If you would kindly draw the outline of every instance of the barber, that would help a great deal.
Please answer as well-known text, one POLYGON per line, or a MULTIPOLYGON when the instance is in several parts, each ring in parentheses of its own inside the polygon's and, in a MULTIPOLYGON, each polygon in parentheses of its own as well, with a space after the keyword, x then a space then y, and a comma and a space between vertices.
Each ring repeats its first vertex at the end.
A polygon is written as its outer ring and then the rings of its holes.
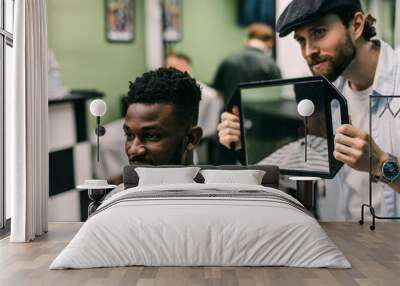
MULTIPOLYGON (((400 193, 400 120, 394 118, 390 112, 385 112, 381 118, 377 118, 387 106, 387 101, 383 99, 373 101, 372 110, 374 118, 372 129, 372 135, 368 134, 369 126, 369 96, 392 95, 400 94, 400 56, 384 41, 371 39, 377 34, 374 25, 376 20, 363 12, 359 0, 294 0, 286 8, 277 21, 277 31, 282 38, 294 31, 294 38, 299 44, 303 56, 313 74, 326 76, 347 99, 352 123, 340 126, 336 131, 334 157, 346 165, 334 179, 326 181, 327 190, 325 198, 319 198, 320 214, 321 219, 330 220, 357 220, 360 215, 360 205, 368 201, 369 177, 369 147, 372 151, 372 173, 379 183, 373 187, 373 200, 375 209, 378 215, 393 216, 400 216, 399 196, 394 190, 400 193), (372 146, 369 145, 369 136, 372 136, 372 146)), ((237 106, 230 112, 223 113, 218 127, 220 143, 229 148, 232 142, 236 144, 236 148, 240 148, 240 125, 237 106)), ((389 100, 391 110, 400 110, 400 100, 389 100)))

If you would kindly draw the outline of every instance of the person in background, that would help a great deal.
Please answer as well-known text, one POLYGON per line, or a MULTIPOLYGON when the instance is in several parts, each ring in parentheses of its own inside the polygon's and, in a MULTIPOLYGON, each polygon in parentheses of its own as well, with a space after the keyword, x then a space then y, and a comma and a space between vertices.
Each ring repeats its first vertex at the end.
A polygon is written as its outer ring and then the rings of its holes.
MULTIPOLYGON (((247 38, 244 49, 225 58, 219 66, 216 73, 212 86, 217 90, 219 94, 226 104, 236 88, 240 83, 247 82, 264 80, 277 79, 281 79, 281 73, 279 68, 271 56, 274 43, 274 31, 271 26, 261 23, 254 23, 247 28, 247 38)), ((236 161, 234 155, 222 145, 217 144, 216 155, 217 164, 232 164, 236 161)))
POLYGON ((190 57, 184 53, 178 52, 169 51, 167 54, 165 61, 165 66, 168 67, 172 67, 182 72, 186 72, 192 75, 192 61, 190 57))
POLYGON ((225 104, 239 83, 246 82, 263 80, 276 79, 281 78, 281 72, 271 55, 274 43, 274 31, 271 26, 260 23, 254 23, 248 27, 247 34, 247 38, 244 49, 225 58, 219 66, 216 73, 212 86, 224 97, 225 104))
MULTIPOLYGON (((400 94, 400 56, 386 43, 380 40, 371 39, 376 35, 374 24, 376 20, 370 15, 365 15, 358 0, 294 0, 287 7, 279 18, 277 24, 278 36, 283 37, 294 31, 294 38, 299 44, 303 56, 314 75, 323 75, 333 82, 347 99, 352 123, 340 126, 336 131, 334 157, 346 164, 333 180, 326 180, 326 197, 319 197, 318 202, 320 218, 324 220, 356 220, 360 218, 361 204, 368 202, 369 178, 369 152, 371 148, 372 160, 372 174, 379 183, 373 185, 373 202, 377 214, 391 217, 400 215, 400 200, 395 191, 400 192, 400 121, 394 119, 390 112, 383 113, 389 104, 392 110, 400 110, 400 101, 374 100, 371 110, 374 118, 372 134, 368 134, 369 126, 369 95, 393 95, 400 94), (368 144, 371 135, 372 145, 368 144)), ((240 142, 240 125, 237 106, 232 111, 222 114, 219 129, 219 142, 229 148, 230 144, 240 142)))

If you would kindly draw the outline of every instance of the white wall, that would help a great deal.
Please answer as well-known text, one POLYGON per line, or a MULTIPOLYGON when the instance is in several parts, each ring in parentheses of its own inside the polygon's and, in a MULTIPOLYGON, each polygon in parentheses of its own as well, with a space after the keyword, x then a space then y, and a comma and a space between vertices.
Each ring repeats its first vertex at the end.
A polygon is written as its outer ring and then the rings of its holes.
MULTIPOLYGON (((277 63, 281 69, 282 74, 283 78, 288 78, 306 76, 312 75, 306 63, 301 54, 300 48, 298 43, 293 39, 293 32, 287 36, 283 38, 277 37, 277 63)), ((276 3, 276 14, 278 18, 286 7, 292 0, 277 0, 276 3)))

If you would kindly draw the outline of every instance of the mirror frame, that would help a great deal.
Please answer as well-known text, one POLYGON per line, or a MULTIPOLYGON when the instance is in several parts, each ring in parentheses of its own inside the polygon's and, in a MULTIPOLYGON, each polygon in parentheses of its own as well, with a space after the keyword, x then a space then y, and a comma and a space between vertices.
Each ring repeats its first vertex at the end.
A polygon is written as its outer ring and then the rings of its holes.
MULTIPOLYGON (((237 158, 242 165, 248 165, 246 150, 246 143, 243 123, 243 113, 241 101, 241 90, 244 89, 266 87, 301 84, 314 83, 319 82, 326 91, 324 98, 324 106, 326 114, 325 118, 328 146, 329 168, 329 172, 308 171, 292 169, 280 169, 280 173, 284 175, 301 176, 310 176, 331 179, 336 175, 343 165, 343 163, 335 159, 333 155, 334 147, 334 135, 331 104, 333 100, 337 100, 339 103, 341 122, 340 124, 349 124, 349 119, 347 101, 337 88, 328 80, 322 76, 312 76, 310 77, 304 77, 288 79, 271 80, 242 83, 238 86, 228 101, 227 106, 227 111, 231 112, 233 106, 235 105, 239 107, 241 138, 242 149, 232 152, 234 152, 237 158)), ((235 146, 230 146, 233 151, 235 146)))

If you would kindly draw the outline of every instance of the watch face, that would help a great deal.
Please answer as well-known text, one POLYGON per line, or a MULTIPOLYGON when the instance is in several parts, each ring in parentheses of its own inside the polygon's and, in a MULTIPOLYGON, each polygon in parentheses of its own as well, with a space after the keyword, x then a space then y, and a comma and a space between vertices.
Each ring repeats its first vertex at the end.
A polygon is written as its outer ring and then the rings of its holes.
POLYGON ((391 182, 393 182, 400 174, 400 172, 399 167, 398 167, 396 162, 392 161, 385 161, 382 167, 382 174, 384 178, 391 182))

